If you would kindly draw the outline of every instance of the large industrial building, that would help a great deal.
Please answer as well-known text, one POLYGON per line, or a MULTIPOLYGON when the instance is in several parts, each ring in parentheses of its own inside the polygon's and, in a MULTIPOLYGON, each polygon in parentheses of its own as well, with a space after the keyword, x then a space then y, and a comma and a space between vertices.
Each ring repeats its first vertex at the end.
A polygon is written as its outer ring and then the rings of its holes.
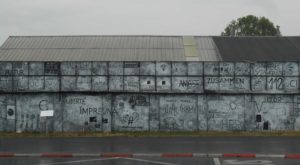
POLYGON ((46 127, 51 131, 200 131, 250 131, 259 130, 263 131, 284 130, 300 130, 300 95, 299 91, 300 61, 300 37, 226 37, 194 36, 13 36, 8 38, 0 48, 0 131, 19 132, 36 132, 45 131, 46 127), (41 117, 41 112, 54 110, 54 117, 41 117))

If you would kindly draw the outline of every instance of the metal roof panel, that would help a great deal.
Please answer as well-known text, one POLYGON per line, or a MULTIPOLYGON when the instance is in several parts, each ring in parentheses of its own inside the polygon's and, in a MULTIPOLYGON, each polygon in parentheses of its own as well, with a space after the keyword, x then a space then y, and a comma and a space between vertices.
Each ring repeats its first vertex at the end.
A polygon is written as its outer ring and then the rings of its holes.
POLYGON ((296 46, 298 45, 291 42, 292 39, 294 41, 300 39, 300 37, 293 37, 291 40, 291 37, 213 37, 213 39, 218 48, 219 51, 224 61, 254 61, 252 62, 259 61, 300 61, 300 46, 296 46))
MULTIPOLYGON (((94 60, 103 61, 154 61, 184 61, 188 59, 185 56, 182 36, 14 36, 8 38, 0 48, 0 60, 3 61, 96 61, 94 60)), ((199 61, 219 61, 223 59, 227 61, 260 60, 269 61, 300 61, 300 37, 212 37, 194 36, 196 43, 199 61)))

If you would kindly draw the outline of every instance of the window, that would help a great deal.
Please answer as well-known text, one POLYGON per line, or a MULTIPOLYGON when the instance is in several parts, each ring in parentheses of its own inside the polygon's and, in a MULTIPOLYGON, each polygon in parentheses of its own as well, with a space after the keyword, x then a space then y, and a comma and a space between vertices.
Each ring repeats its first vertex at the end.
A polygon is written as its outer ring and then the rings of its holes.
POLYGON ((256 122, 261 122, 262 120, 262 118, 260 114, 259 114, 257 115, 256 116, 256 122))

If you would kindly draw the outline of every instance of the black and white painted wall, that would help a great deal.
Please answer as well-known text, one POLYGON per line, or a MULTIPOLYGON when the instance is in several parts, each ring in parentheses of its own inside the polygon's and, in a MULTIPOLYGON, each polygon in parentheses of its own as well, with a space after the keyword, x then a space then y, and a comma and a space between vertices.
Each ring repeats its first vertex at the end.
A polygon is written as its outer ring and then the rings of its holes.
POLYGON ((0 62, 0 131, 12 131, 23 132, 44 131, 46 127, 46 119, 40 116, 40 112, 46 110, 54 110, 54 117, 47 120, 50 131, 179 131, 215 130, 219 131, 236 130, 250 131, 255 130, 300 130, 299 62, 260 62, 256 63, 238 62, 96 62, 0 62))

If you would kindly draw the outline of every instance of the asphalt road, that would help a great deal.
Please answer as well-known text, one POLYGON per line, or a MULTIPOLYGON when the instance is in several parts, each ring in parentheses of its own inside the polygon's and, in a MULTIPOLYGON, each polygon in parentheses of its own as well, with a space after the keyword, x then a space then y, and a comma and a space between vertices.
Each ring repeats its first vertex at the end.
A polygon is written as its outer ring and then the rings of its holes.
POLYGON ((148 159, 138 158, 99 158, 97 159, 0 159, 0 164, 3 165, 65 165, 69 164, 70 165, 100 165, 98 164, 105 165, 182 165, 180 164, 189 165, 215 165, 213 160, 211 159, 188 159, 190 158, 182 159, 173 158, 171 159, 157 159, 151 158, 153 159, 146 158, 148 159))
MULTIPOLYGON (((300 137, 169 137, 157 138, 151 137, 143 138, 121 137, 104 137, 102 138, 0 138, 0 152, 29 153, 57 153, 61 152, 84 153, 101 153, 105 152, 124 153, 199 153, 245 153, 268 154, 277 154, 300 153, 300 137)), ((187 158, 140 157, 124 158, 112 157, 114 158, 97 157, 89 158, 85 157, 79 158, 31 158, 16 157, 12 158, 0 158, 0 165, 75 165, 79 164, 84 165, 146 165, 210 165, 294 165, 300 165, 300 159, 266 158, 199 158, 195 157, 187 158)))
POLYGON ((77 159, 73 158, 73 159, 68 158, 56 159, 52 159, 22 158, 1 158, 0 163, 2 165, 300 165, 300 160, 271 159, 229 159, 207 158, 85 158, 77 159))
POLYGON ((43 152, 62 152, 85 153, 116 152, 148 153, 176 152, 183 153, 181 152, 198 153, 246 153, 269 154, 277 154, 300 153, 300 137, 148 137, 144 138, 120 137, 85 138, 0 138, 0 152, 36 153, 43 152))

